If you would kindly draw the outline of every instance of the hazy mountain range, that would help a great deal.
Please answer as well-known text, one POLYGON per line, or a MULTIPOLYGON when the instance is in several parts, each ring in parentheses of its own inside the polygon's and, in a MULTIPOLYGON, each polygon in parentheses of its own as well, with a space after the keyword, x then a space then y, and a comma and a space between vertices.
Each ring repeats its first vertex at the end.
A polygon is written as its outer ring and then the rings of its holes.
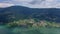
POLYGON ((12 6, 10 7, 4 8, 0 8, 0 23, 6 23, 11 22, 15 20, 26 19, 35 19, 33 18, 40 20, 45 20, 49 21, 58 22, 56 23, 60 22, 60 9, 54 8, 39 8, 41 9, 37 8, 29 8, 21 6, 12 6))

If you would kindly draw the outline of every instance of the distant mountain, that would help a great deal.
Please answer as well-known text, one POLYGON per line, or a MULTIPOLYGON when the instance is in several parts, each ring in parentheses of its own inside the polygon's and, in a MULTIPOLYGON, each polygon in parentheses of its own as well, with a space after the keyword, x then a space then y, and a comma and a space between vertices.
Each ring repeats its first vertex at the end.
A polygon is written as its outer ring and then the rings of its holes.
POLYGON ((41 9, 33 8, 29 8, 21 6, 10 6, 12 7, 4 8, 0 8, 0 23, 6 23, 11 22, 15 20, 26 19, 33 18, 31 19, 35 18, 40 20, 44 20, 56 22, 60 22, 60 9, 54 8, 39 8, 41 9))

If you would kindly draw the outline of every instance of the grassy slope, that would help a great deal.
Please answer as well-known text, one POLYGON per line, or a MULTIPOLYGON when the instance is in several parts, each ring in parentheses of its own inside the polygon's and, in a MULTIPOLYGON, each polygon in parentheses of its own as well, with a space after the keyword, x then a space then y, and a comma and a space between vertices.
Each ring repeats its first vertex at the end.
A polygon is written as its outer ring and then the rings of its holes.
POLYGON ((11 29, 7 28, 5 27, 7 26, 0 26, 0 34, 56 34, 60 34, 60 28, 51 28, 41 27, 35 28, 37 27, 28 28, 24 28, 16 27, 11 29), (3 33, 3 32, 4 32, 5 33, 3 33))
MULTIPOLYGON (((19 20, 19 21, 15 21, 10 24, 10 26, 8 26, 8 27, 11 27, 11 28, 7 28, 7 25, 6 26, 0 26, 0 30, 1 31, 0 34, 2 33, 2 34, 60 34, 60 27, 56 27, 58 24, 57 23, 50 23, 51 22, 45 21, 43 24, 44 25, 45 22, 48 25, 48 27, 44 26, 41 25, 41 26, 38 25, 38 26, 32 26, 32 27, 29 26, 28 28, 25 28, 25 27, 20 27, 20 26, 17 26, 18 24, 21 24, 23 22, 23 23, 26 23, 24 21, 26 21, 26 20, 21 20, 21 21, 19 20), (14 27, 14 26, 17 26, 17 27, 14 27), (14 25, 17 24, 17 25, 14 25), (16 23, 14 24, 14 23, 16 23), (12 25, 11 24, 12 24, 12 25), (13 26, 13 27, 12 27, 13 26), (14 27, 14 28, 13 27, 14 27), (4 33, 3 33, 4 32, 4 33)), ((28 20, 28 24, 30 20, 28 20)), ((32 21, 36 22, 33 20, 32 21)), ((27 25, 28 26, 28 25, 27 25)))

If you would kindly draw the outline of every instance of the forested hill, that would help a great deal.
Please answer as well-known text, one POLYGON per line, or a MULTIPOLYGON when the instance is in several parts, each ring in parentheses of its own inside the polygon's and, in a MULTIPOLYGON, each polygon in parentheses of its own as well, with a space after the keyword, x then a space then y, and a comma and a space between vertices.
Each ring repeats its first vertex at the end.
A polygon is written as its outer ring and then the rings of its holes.
POLYGON ((0 8, 0 23, 6 23, 11 22, 15 20, 26 19, 33 19, 44 20, 56 22, 60 22, 60 9, 54 8, 39 8, 41 9, 35 8, 29 8, 21 6, 12 6, 10 7, 4 8, 0 8))

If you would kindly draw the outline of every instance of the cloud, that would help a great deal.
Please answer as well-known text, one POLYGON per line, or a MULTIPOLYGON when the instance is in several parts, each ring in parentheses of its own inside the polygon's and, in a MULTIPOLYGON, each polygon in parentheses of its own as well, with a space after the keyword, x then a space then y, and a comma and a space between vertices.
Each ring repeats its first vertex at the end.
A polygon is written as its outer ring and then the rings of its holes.
POLYGON ((34 0, 30 2, 26 1, 28 2, 25 1, 19 4, 16 5, 20 5, 32 8, 60 8, 60 3, 59 3, 55 0, 34 0))
POLYGON ((12 1, 21 2, 30 2, 34 0, 14 0, 12 1))
POLYGON ((13 6, 15 4, 5 3, 0 3, 0 8, 5 8, 6 7, 13 6))
POLYGON ((25 6, 31 8, 60 8, 60 1, 58 0, 7 0, 1 3, 3 4, 0 4, 6 6, 4 7, 11 6, 14 4, 14 5, 25 6), (4 4, 5 3, 7 4, 4 4))
POLYGON ((32 8, 60 8, 60 1, 58 4, 58 0, 12 0, 17 3, 14 4, 24 6, 32 8))

